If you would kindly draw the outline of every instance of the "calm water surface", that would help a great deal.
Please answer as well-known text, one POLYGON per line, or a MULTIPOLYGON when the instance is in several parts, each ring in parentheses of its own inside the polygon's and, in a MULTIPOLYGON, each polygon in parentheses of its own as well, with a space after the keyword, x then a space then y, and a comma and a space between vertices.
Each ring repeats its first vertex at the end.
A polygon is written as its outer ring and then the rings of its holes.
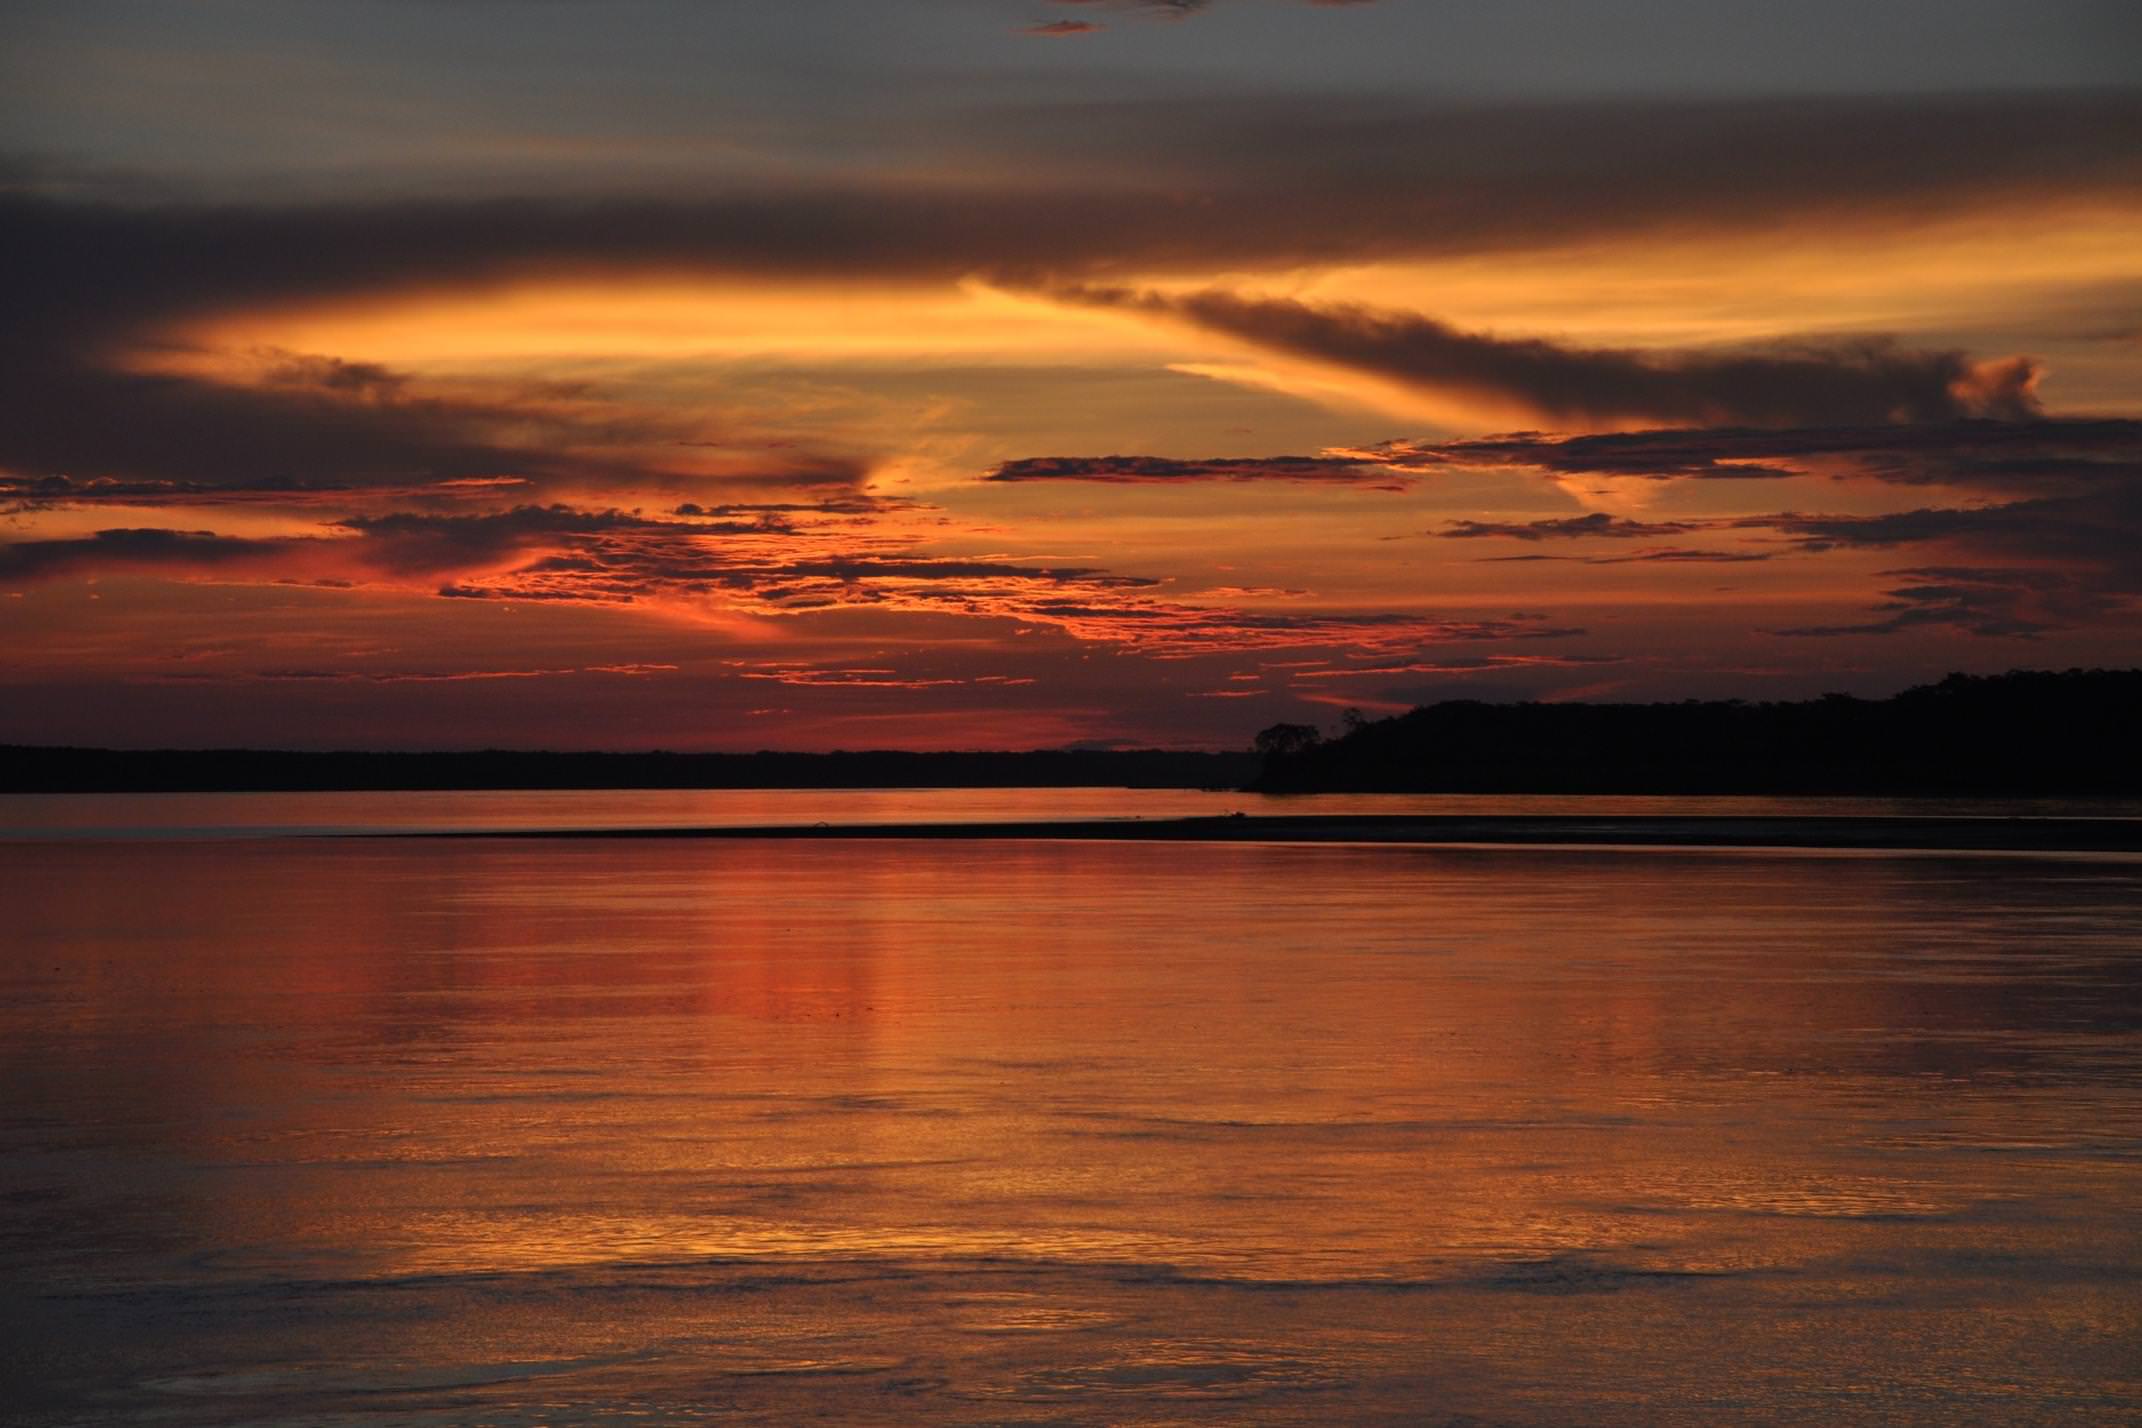
POLYGON ((26 1424, 728 1422, 1418 1423, 2116 1422, 2142 1415, 2142 864, 2025 858, 1067 843, 255 840, 19 841, 0 849, 0 1399, 26 1424))
POLYGON ((916 789, 554 790, 52 795, 0 794, 0 838, 119 837, 219 838, 294 834, 585 829, 966 823, 1282 814, 1522 814, 1600 816, 1701 815, 1732 816, 1969 816, 2142 817, 2142 801, 1805 797, 1704 797, 1343 794, 1270 796, 1220 790, 1085 788, 920 788, 916 789))

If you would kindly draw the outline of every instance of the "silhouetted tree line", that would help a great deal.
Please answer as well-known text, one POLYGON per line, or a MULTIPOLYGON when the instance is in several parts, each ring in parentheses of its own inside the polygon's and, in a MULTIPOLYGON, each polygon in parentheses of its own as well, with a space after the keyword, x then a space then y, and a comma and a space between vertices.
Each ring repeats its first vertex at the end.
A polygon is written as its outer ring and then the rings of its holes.
POLYGON ((1030 787, 1240 787, 1257 769, 1255 754, 1162 751, 1058 750, 1012 752, 873 752, 710 754, 480 751, 448 753, 310 752, 243 750, 133 751, 0 745, 0 790, 20 792, 160 791, 278 791, 496 789, 1030 787))
POLYGON ((656 788, 1147 787, 1249 788, 1269 792, 1350 791, 1636 793, 1846 793, 2142 796, 2142 671, 2071 670, 1950 677, 1878 702, 1837 694, 1802 702, 1695 701, 1642 705, 1445 702, 1379 721, 1349 711, 1337 738, 1306 724, 1274 724, 1241 753, 1091 750, 704 754, 486 751, 422 753, 92 749, 0 745, 0 792, 656 788))
POLYGON ((1271 792, 1350 791, 1619 793, 1829 793, 2043 795, 2142 794, 2142 670, 2072 670, 1983 676, 1957 674, 1880 701, 1835 694, 1803 702, 1696 701, 1642 705, 1445 702, 1382 720, 1351 719, 1342 735, 1327 740, 1308 725, 1273 725, 1255 741, 1263 765, 1251 788, 1271 792))

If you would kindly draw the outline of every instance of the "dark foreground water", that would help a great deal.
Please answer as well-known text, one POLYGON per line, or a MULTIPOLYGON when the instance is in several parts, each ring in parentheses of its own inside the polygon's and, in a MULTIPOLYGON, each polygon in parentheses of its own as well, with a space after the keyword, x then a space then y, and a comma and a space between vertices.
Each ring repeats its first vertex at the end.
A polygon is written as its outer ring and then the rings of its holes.
POLYGON ((2109 1423, 2142 1410, 2142 860, 994 842, 253 841, 14 842, 0 855, 0 1400, 15 1423, 1089 1422, 1094 1423, 2109 1423))

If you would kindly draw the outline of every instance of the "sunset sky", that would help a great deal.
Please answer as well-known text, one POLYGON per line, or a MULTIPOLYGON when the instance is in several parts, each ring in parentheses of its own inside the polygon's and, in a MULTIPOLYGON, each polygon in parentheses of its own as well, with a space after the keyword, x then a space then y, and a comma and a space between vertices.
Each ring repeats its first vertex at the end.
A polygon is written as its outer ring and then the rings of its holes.
POLYGON ((1242 746, 1259 727, 1459 697, 1628 700, 1884 693, 1949 672, 2142 662, 2142 13, 2130 0, 1601 0, 612 0, 8 0, 0 38, 0 741, 144 746, 700 748, 1242 746))

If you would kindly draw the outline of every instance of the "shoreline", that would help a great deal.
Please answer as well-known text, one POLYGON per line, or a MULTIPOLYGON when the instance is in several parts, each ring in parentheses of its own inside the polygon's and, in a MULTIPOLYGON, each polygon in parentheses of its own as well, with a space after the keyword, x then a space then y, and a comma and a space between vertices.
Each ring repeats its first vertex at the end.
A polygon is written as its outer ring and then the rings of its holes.
POLYGON ((1253 843, 1355 843, 1434 846, 1553 846, 1825 849, 1881 851, 2142 852, 2142 819, 2054 817, 1775 816, 1357 815, 1233 815, 1223 816, 941 824, 837 824, 619 828, 448 829, 333 836, 436 838, 699 840, 1127 841, 1253 843))

